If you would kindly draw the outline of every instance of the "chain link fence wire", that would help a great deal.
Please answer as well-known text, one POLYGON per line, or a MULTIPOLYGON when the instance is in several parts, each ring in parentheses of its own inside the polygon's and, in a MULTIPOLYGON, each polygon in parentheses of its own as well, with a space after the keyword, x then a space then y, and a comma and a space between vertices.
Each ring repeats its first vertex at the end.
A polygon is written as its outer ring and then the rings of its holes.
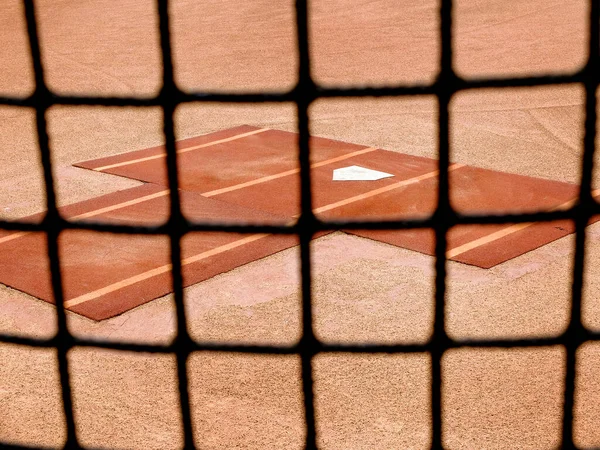
MULTIPOLYGON (((454 74, 452 44, 452 0, 441 0, 439 13, 441 42, 440 71, 434 83, 426 84, 342 88, 318 86, 311 78, 308 32, 308 0, 296 0, 297 45, 299 57, 298 83, 290 91, 237 93, 223 92, 183 92, 175 85, 167 0, 157 0, 164 83, 158 95, 150 97, 83 96, 61 95, 51 92, 46 85, 41 55, 34 0, 23 0, 28 35, 35 76, 35 92, 27 97, 0 96, 0 105, 34 108, 41 161, 45 183, 47 213, 41 224, 0 220, 0 229, 19 231, 37 231, 46 233, 58 328, 57 334, 48 340, 1 333, 0 342, 13 345, 56 349, 67 434, 65 448, 80 448, 73 411, 73 403, 67 354, 74 346, 160 354, 172 354, 176 356, 184 448, 195 448, 186 365, 191 353, 198 351, 293 355, 301 357, 306 449, 317 448, 312 368, 313 356, 323 352, 366 354, 381 353, 429 353, 431 357, 431 448, 443 449, 442 423, 441 360, 446 350, 458 348, 504 348, 562 346, 566 349, 566 364, 561 448, 575 448, 573 437, 573 414, 576 373, 576 351, 585 342, 600 340, 600 333, 587 330, 581 322, 581 309, 586 238, 585 229, 592 215, 600 214, 600 207, 591 194, 596 127, 596 92, 599 82, 599 0, 590 0, 588 59, 584 67, 574 73, 521 77, 464 79, 454 74), (461 90, 552 85, 579 84, 585 87, 585 132, 578 203, 566 210, 504 215, 460 215, 451 208, 449 192, 449 103, 455 93, 461 90), (309 162, 309 107, 316 99, 339 97, 392 97, 434 95, 438 98, 438 147, 439 169, 438 202, 435 212, 427 219, 383 221, 320 221, 312 212, 311 176, 309 162), (180 202, 173 114, 179 104, 193 102, 221 102, 240 103, 295 102, 297 109, 301 187, 301 217, 291 226, 268 226, 256 224, 211 223, 192 223, 183 216, 180 202), (456 340, 449 337, 445 330, 446 262, 447 233, 451 227, 461 224, 496 224, 551 221, 567 218, 575 223, 576 233, 572 281, 570 322, 565 332, 557 336, 533 339, 456 340), (322 230, 343 229, 394 229, 427 228, 435 230, 435 301, 434 334, 425 344, 365 345, 332 344, 320 342, 314 334, 311 295, 311 257, 309 245, 314 234, 322 230), (45 112, 54 105, 131 107, 158 106, 162 108, 170 194, 170 219, 163 225, 149 227, 70 222, 60 216, 57 206, 45 112), (191 231, 213 231, 251 233, 261 232, 298 235, 300 240, 302 304, 302 336, 297 344, 289 346, 250 345, 196 342, 189 336, 183 298, 181 262, 181 238, 191 231), (58 236, 66 229, 81 229, 124 234, 169 235, 174 296, 177 319, 177 336, 169 345, 153 345, 75 337, 68 330, 66 318, 58 249, 58 236)), ((0 448, 14 449, 35 448, 0 442, 0 448)))

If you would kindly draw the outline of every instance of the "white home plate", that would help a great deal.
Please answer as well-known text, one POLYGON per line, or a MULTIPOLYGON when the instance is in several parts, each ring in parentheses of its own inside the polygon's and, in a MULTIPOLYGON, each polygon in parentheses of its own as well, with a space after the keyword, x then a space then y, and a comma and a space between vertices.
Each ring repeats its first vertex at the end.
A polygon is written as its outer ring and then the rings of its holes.
POLYGON ((391 174, 383 172, 362 167, 354 165, 333 170, 333 181, 373 181, 395 176, 391 174))

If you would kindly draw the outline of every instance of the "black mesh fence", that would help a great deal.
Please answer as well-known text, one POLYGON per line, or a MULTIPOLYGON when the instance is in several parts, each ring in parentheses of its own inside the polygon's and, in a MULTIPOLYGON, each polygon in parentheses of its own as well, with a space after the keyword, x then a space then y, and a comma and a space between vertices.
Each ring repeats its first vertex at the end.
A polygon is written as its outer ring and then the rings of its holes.
MULTIPOLYGON (((181 92, 174 81, 167 0, 157 0, 164 81, 157 97, 72 96, 55 94, 47 88, 41 58, 34 0, 23 0, 36 83, 35 93, 27 97, 0 97, 0 105, 34 108, 47 200, 47 213, 42 223, 34 224, 18 221, 0 221, 0 229, 46 232, 58 327, 57 334, 48 340, 0 333, 0 343, 57 350, 63 404, 67 433, 66 448, 80 448, 75 424, 67 354, 73 347, 89 347, 131 352, 174 354, 176 359, 184 444, 186 448, 202 447, 200 442, 194 443, 186 365, 191 352, 200 351, 299 355, 301 359, 306 448, 317 448, 312 368, 313 356, 323 352, 366 354, 383 353, 427 353, 431 355, 431 390, 432 448, 442 448, 441 359, 447 350, 455 348, 502 348, 563 346, 566 350, 566 368, 562 425, 562 448, 573 448, 573 414, 576 373, 576 352, 584 342, 600 340, 600 335, 585 328, 581 320, 581 310, 586 237, 585 229, 592 215, 600 214, 600 208, 591 194, 596 125, 596 93, 599 77, 599 1, 590 0, 588 59, 584 67, 574 73, 529 77, 464 79, 454 74, 452 47, 452 0, 441 0, 440 15, 441 50, 439 75, 433 84, 340 88, 319 86, 311 79, 308 33, 308 6, 306 0, 296 0, 297 43, 299 58, 299 75, 297 85, 289 91, 237 93, 219 92, 181 92), (456 92, 469 89, 551 85, 578 84, 585 87, 585 129, 579 198, 577 204, 567 210, 505 215, 460 215, 451 208, 449 197, 449 102, 456 92), (309 160, 309 107, 317 98, 417 96, 436 95, 439 107, 438 127, 439 176, 437 209, 429 218, 422 220, 373 221, 320 221, 312 212, 311 178, 309 160), (178 185, 173 114, 178 104, 194 102, 227 102, 252 103, 292 101, 297 105, 297 122, 299 133, 299 158, 301 181, 301 215, 296 224, 288 226, 267 226, 258 224, 192 223, 182 215, 178 185), (445 330, 446 261, 447 234, 450 228, 459 224, 494 224, 550 221, 558 219, 571 219, 576 227, 570 322, 565 332, 557 336, 537 339, 467 340, 450 339, 445 330), (311 257, 309 245, 314 233, 323 230, 343 229, 391 229, 430 228, 436 232, 434 334, 425 344, 373 345, 345 345, 320 342, 314 334, 311 300, 311 257), (70 222, 60 216, 57 206, 45 112, 53 105, 125 106, 158 106, 162 107, 171 205, 170 218, 164 225, 149 227, 70 222), (241 345, 196 342, 189 336, 183 298, 180 243, 183 236, 191 231, 258 232, 297 234, 300 240, 302 303, 302 336, 297 344, 291 346, 241 345), (169 345, 150 345, 75 337, 69 333, 66 319, 58 250, 58 235, 65 229, 82 229, 121 234, 161 234, 170 236, 173 286, 177 318, 177 337, 169 345)), ((20 446, 0 442, 2 448, 27 448, 20 446)))

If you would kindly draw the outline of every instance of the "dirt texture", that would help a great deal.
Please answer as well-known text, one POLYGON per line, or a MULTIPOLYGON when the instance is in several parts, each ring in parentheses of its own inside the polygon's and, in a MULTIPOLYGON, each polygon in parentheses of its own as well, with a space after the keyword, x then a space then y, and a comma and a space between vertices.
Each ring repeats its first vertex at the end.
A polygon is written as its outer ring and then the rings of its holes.
MULTIPOLYGON (((565 353, 562 347, 535 349, 449 351, 442 360, 444 446, 451 449, 555 448, 560 441, 565 353)), ((316 240, 312 247, 315 333, 323 340, 341 342, 424 342, 432 332, 434 270, 432 257, 358 237, 335 233, 316 240)), ((481 168, 576 183, 581 169, 584 94, 581 85, 554 87, 466 91, 455 96, 451 105, 452 161, 481 168)), ((46 77, 51 90, 80 94, 153 95, 160 89, 161 71, 155 5, 151 0, 36 0, 46 77)), ((170 7, 177 84, 183 89, 287 89, 295 83, 297 66, 293 1, 173 0, 170 7)), ((317 355, 314 366, 318 443, 325 449, 428 448, 431 430, 429 390, 431 361, 429 355, 334 355, 317 355)), ((312 74, 321 83, 351 85, 428 82, 437 76, 440 42, 436 0, 311 0, 310 7, 312 74)), ((204 353, 193 355, 188 364, 195 440, 200 448, 301 448, 304 434, 299 358, 204 353)), ((116 448, 178 448, 182 441, 174 358, 76 348, 69 354, 78 436, 83 445, 116 448)), ((568 321, 574 239, 570 235, 487 270, 452 262, 448 263, 447 330, 452 337, 479 338, 548 336, 562 333, 568 321)), ((455 0, 454 67, 463 76, 522 75, 576 71, 586 60, 588 3, 582 0, 455 0)), ((204 341, 290 344, 300 336, 299 251, 294 247, 185 288, 189 333, 204 341)), ((141 185, 136 181, 73 167, 74 163, 162 145, 162 112, 157 108, 52 107, 47 114, 59 203, 65 205, 141 185)), ((318 136, 420 156, 436 157, 437 110, 435 98, 320 100, 311 105, 311 132, 318 136)), ((0 442, 59 447, 65 440, 55 351, 0 344, 0 442)), ((44 198, 33 111, 4 106, 0 110, 0 217, 15 219, 44 211, 44 198)), ((239 105, 198 103, 176 109, 176 137, 184 139, 245 124, 295 132, 294 104, 239 105)), ((177 332, 172 297, 167 296, 100 323, 69 313, 69 327, 75 335, 156 343, 170 342, 177 332)), ((34 86, 20 1, 4 0, 0 7, 0 95, 27 95, 34 86)), ((578 446, 600 446, 600 345, 589 344, 579 350, 574 433, 578 446)), ((54 306, 0 285, 0 331, 47 338, 56 331, 54 306)), ((600 329, 600 225, 588 227, 583 320, 587 326, 600 329)), ((596 172, 593 185, 600 188, 600 177, 596 172)))

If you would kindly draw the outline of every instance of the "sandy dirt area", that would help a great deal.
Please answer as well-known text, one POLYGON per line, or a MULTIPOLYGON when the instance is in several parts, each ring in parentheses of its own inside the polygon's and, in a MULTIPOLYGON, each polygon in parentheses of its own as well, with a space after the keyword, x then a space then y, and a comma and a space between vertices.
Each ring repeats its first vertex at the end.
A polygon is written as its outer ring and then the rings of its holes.
MULTIPOLYGON (((565 351, 559 348, 450 351, 442 359, 444 443, 450 449, 554 448, 560 442, 565 351)), ((347 342, 423 342, 432 334, 434 258, 366 239, 335 232, 313 243, 315 331, 322 340, 347 342)), ((578 86, 466 91, 452 100, 452 158, 455 162, 514 173, 576 183, 581 169, 584 91, 578 86)), ((161 73, 156 14, 151 0, 37 0, 40 34, 48 84, 54 91, 78 94, 153 95, 160 87, 161 73)), ((285 89, 295 84, 297 67, 293 1, 173 0, 171 5, 176 81, 182 89, 285 89)), ((431 431, 429 407, 430 357, 426 354, 383 356, 316 356, 314 367, 318 440, 322 449, 427 448, 431 431)), ((310 5, 312 68, 316 81, 330 85, 383 84, 432 81, 437 74, 439 46, 436 0, 311 0, 310 5)), ((199 448, 301 448, 304 433, 299 358, 200 353, 189 360, 194 432, 199 448)), ((69 355, 79 438, 83 445, 117 448, 178 448, 182 443, 174 358, 75 348, 69 355)), ((560 334, 568 322, 573 242, 571 235, 488 270, 449 262, 447 322, 449 335, 462 338, 546 336, 560 334)), ((455 0, 455 69, 464 76, 531 74, 577 70, 586 60, 588 3, 582 0, 455 0)), ((292 343, 300 334, 298 249, 289 249, 185 289, 190 331, 195 338, 208 341, 292 343)), ((47 116, 60 205, 65 205, 141 184, 135 181, 72 167, 73 163, 162 144, 161 111, 155 108, 52 107, 47 116)), ((436 98, 420 97, 404 99, 320 100, 311 107, 311 131, 316 135, 421 156, 436 157, 436 98)), ((0 344, 0 442, 59 447, 65 440, 55 352, 0 344)), ((32 111, 0 106, 0 217, 14 219, 44 210, 44 198, 32 111)), ((177 108, 176 136, 186 138, 243 124, 292 131, 296 129, 294 104, 237 105, 195 104, 177 108)), ((175 334, 175 315, 170 295, 103 322, 96 322, 68 313, 69 327, 76 335, 168 343, 175 334)), ((20 1, 4 0, 0 5, 0 94, 25 95, 34 88, 20 1)), ((575 427, 576 442, 582 446, 600 446, 600 345, 587 345, 579 351, 575 427)), ((33 336, 51 336, 56 330, 54 306, 0 285, 0 331, 33 336)), ((600 224, 589 227, 584 312, 585 325, 600 328, 600 224)))

